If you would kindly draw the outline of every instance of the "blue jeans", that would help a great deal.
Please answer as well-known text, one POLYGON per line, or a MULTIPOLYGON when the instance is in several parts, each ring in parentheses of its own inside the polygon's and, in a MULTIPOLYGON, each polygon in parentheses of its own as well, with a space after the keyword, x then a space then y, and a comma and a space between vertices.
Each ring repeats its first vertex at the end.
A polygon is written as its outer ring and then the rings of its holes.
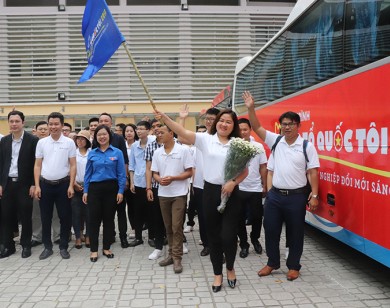
POLYGON ((288 232, 289 244, 289 254, 286 264, 289 269, 296 270, 301 270, 300 259, 303 251, 304 237, 304 229, 307 197, 305 193, 299 194, 294 194, 286 196, 281 195, 280 193, 271 189, 267 195, 264 207, 264 219, 263 224, 264 226, 266 250, 268 258, 267 265, 276 268, 280 268, 280 254, 279 245, 283 222, 286 222, 286 232, 288 232))
POLYGON ((55 203, 60 221, 60 240, 59 249, 68 249, 69 234, 70 234, 72 222, 72 218, 71 199, 68 198, 67 193, 69 186, 69 180, 56 185, 53 185, 40 181, 41 193, 40 205, 42 225, 42 240, 45 248, 52 249, 53 245, 51 239, 51 228, 54 204, 55 203))

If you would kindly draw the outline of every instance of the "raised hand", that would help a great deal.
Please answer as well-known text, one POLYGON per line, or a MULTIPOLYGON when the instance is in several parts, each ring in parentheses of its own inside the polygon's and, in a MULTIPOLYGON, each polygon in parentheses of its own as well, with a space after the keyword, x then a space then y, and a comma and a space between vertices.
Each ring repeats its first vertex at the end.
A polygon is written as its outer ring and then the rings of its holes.
POLYGON ((250 92, 248 91, 244 91, 243 95, 242 96, 243 99, 245 104, 248 109, 250 108, 254 108, 254 99, 250 92))
POLYGON ((186 119, 188 117, 189 113, 189 106, 186 104, 184 104, 180 107, 179 112, 179 117, 182 119, 186 119))

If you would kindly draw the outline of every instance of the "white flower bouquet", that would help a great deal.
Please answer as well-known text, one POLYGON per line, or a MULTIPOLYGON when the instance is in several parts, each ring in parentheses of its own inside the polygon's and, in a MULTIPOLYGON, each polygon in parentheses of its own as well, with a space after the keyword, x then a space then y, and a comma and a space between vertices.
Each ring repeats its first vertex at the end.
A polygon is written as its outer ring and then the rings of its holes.
MULTIPOLYGON (((260 148, 251 143, 240 138, 232 138, 225 162, 224 169, 224 180, 226 184, 226 182, 235 178, 246 168, 250 160, 258 154, 263 152, 260 148)), ((226 207, 226 204, 229 198, 227 195, 223 194, 221 196, 221 202, 217 209, 220 213, 223 213, 226 207)))

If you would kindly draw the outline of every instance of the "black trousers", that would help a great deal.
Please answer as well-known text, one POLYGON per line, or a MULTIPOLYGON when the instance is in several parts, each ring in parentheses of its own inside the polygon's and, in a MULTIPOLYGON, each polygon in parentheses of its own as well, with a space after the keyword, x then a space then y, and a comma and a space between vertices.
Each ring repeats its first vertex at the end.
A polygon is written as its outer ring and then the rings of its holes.
POLYGON ((118 185, 117 181, 105 181, 101 182, 94 182, 90 183, 88 194, 87 203, 89 209, 90 219, 90 252, 98 252, 98 245, 100 226, 103 222, 103 249, 108 250, 110 249, 112 237, 114 233, 115 224, 114 222, 116 206, 116 199, 118 191, 118 185))
POLYGON ((252 243, 259 241, 261 230, 263 213, 262 194, 261 192, 253 192, 239 191, 238 196, 239 194, 240 201, 242 205, 242 210, 241 219, 239 223, 239 227, 238 236, 240 240, 240 245, 241 249, 249 248, 246 225, 245 223, 247 214, 249 214, 250 219, 252 226, 252 230, 250 234, 250 238, 252 243))
POLYGON ((288 235, 289 255, 286 264, 289 269, 298 270, 301 268, 300 261, 303 251, 304 241, 304 230, 306 209, 307 195, 304 193, 284 196, 271 189, 267 195, 264 207, 264 221, 265 241, 268 260, 267 265, 276 268, 280 267, 280 254, 279 245, 283 222, 286 222, 286 232, 288 235))
POLYGON ((220 204, 221 198, 221 192, 222 186, 205 182, 203 196, 203 206, 207 228, 207 234, 209 242, 210 252, 210 257, 213 267, 214 275, 222 275, 223 259, 223 255, 225 255, 226 261, 226 267, 229 271, 233 269, 237 250, 237 241, 238 225, 241 213, 241 205, 238 196, 238 187, 236 186, 229 199, 225 210, 223 214, 218 212, 217 208, 220 204))
MULTIPOLYGON (((126 200, 124 199, 120 204, 116 204, 116 210, 118 223, 118 227, 120 238, 128 236, 127 235, 127 223, 126 204, 126 200)), ((114 233, 115 235, 115 230, 114 233)))
POLYGON ((53 246, 51 238, 51 228, 54 204, 56 205, 57 211, 60 221, 60 240, 59 249, 68 249, 69 233, 71 232, 72 218, 71 199, 68 198, 67 191, 69 187, 69 181, 62 182, 58 184, 54 185, 49 184, 43 181, 40 181, 41 191, 40 207, 42 226, 42 240, 45 248, 52 249, 53 246))
POLYGON ((165 234, 165 227, 159 200, 158 193, 158 188, 154 188, 152 189, 153 195, 153 201, 149 203, 150 213, 152 216, 150 227, 152 227, 154 235, 155 244, 155 248, 161 250, 162 251, 165 234))
POLYGON ((193 197, 193 201, 198 214, 198 218, 199 228, 200 238, 202 242, 204 247, 208 247, 209 243, 207 235, 207 230, 204 211, 203 202, 203 189, 194 187, 193 190, 194 192, 193 197))
POLYGON ((135 194, 134 206, 135 222, 135 238, 142 241, 142 232, 143 226, 146 222, 148 225, 148 231, 149 239, 154 239, 155 235, 154 234, 153 228, 151 224, 152 215, 149 215, 149 203, 147 200, 146 188, 136 187, 135 188, 136 193, 135 194))
MULTIPOLYGON (((194 194, 192 189, 190 192, 190 199, 188 203, 187 212, 186 210, 187 214, 188 220, 186 224, 189 226, 193 227, 195 224, 194 217, 195 219, 196 209, 197 211, 196 205, 194 201, 194 194)), ((185 222, 185 218, 184 216, 184 220, 185 222)))
POLYGON ((20 220, 22 227, 20 242, 23 248, 27 248, 31 247, 32 229, 32 214, 33 200, 29 195, 30 186, 26 186, 22 185, 18 182, 13 182, 9 179, 6 188, 3 192, 1 208, 1 214, 2 242, 5 247, 9 249, 16 244, 13 241, 15 225, 15 221, 20 220))

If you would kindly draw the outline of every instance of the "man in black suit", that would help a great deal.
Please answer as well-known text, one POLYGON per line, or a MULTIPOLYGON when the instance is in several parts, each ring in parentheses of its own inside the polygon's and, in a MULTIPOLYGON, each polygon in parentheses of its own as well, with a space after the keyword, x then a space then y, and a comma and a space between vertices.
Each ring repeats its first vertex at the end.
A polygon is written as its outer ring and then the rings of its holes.
POLYGON ((4 258, 9 256, 15 252, 15 243, 13 240, 14 222, 19 218, 22 225, 22 230, 20 242, 23 248, 22 253, 22 259, 31 256, 32 216, 32 211, 34 191, 34 173, 35 151, 38 139, 24 130, 24 113, 13 109, 8 115, 8 121, 10 134, 2 138, 0 142, 0 197, 2 198, 1 215, 1 225, 3 232, 2 244, 3 246, 0 252, 0 258, 4 258))

